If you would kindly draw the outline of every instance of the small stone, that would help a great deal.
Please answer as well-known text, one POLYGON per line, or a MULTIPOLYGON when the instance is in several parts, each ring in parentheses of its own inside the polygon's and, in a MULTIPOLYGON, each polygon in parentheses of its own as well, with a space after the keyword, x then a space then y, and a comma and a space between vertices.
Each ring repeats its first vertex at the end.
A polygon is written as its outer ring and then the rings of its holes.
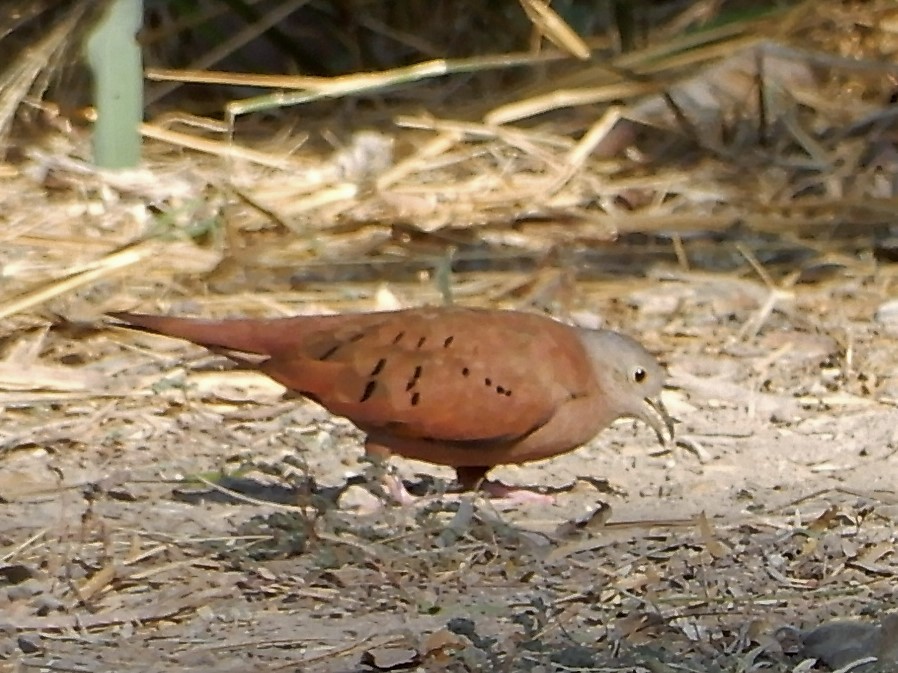
POLYGON ((361 485, 350 485, 340 496, 338 502, 339 510, 356 511, 364 513, 376 511, 382 507, 381 501, 361 485))
POLYGON ((0 567, 0 582, 12 585, 19 584, 35 577, 38 573, 31 567, 23 564, 11 564, 0 567))
POLYGON ((11 586, 6 589, 6 595, 10 601, 24 600, 36 595, 43 593, 44 588, 41 582, 33 578, 24 581, 14 586, 11 586))
POLYGON ((43 651, 43 647, 42 640, 39 634, 35 633, 21 634, 17 640, 18 647, 24 654, 34 654, 43 651))
POLYGON ((889 326, 898 327, 898 300, 890 300, 880 305, 877 309, 874 315, 874 319, 881 324, 889 326))
POLYGON ((420 660, 420 656, 417 650, 411 648, 397 647, 382 647, 369 650, 363 653, 360 664, 370 666, 378 670, 387 671, 410 668, 415 666, 420 660))
POLYGON ((817 658, 832 669, 837 669, 864 658, 876 656, 881 636, 880 627, 875 624, 852 621, 833 621, 821 625, 802 634, 803 656, 817 658))
POLYGON ((61 611, 65 608, 65 604, 61 600, 54 596, 45 594, 39 596, 33 601, 33 605, 37 614, 40 616, 45 616, 53 612, 61 611))
POLYGON ((551 654, 550 658, 552 662, 569 669, 590 669, 596 667, 596 650, 587 647, 578 645, 571 645, 563 648, 551 654))

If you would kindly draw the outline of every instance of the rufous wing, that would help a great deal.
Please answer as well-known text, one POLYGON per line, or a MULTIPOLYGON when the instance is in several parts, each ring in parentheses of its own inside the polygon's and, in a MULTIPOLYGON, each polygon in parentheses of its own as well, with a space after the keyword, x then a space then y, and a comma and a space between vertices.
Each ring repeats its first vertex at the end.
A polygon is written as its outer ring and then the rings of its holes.
POLYGON ((397 436, 450 441, 514 441, 547 423, 563 403, 587 393, 588 380, 583 367, 578 367, 579 346, 573 339, 568 346, 578 349, 573 358, 555 341, 546 339, 540 334, 492 329, 488 321, 479 325, 475 322, 392 320, 361 326, 357 324, 306 336, 300 349, 274 353, 259 369, 289 388, 313 398, 334 413, 345 416, 367 431, 380 429, 397 436))

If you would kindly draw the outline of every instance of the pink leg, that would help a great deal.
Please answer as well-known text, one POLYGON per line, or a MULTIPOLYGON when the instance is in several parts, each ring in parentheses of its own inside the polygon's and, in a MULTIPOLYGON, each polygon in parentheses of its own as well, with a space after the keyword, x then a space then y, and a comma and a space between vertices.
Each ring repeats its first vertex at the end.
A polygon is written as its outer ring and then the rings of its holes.
POLYGON ((466 491, 478 489, 487 493, 492 497, 516 503, 542 503, 551 504, 555 502, 555 498, 551 495, 539 493, 528 489, 510 486, 498 481, 486 480, 485 475, 491 467, 458 467, 456 471, 458 481, 466 491))
POLYGON ((401 479, 396 474, 387 474, 384 479, 384 486, 389 494, 398 505, 403 506, 408 506, 416 503, 419 499, 410 493, 405 487, 401 479))
MULTIPOLYGON (((498 481, 486 480, 485 476, 491 466, 479 467, 462 467, 456 468, 457 480, 465 491, 481 490, 494 498, 515 503, 538 503, 551 504, 555 502, 555 498, 551 495, 539 493, 528 489, 509 486, 498 481)), ((406 506, 414 504, 420 499, 408 492, 400 478, 394 474, 387 473, 384 478, 383 485, 386 491, 395 502, 401 506, 406 506)), ((382 463, 388 462, 391 456, 390 450, 383 446, 369 441, 364 445, 367 455, 382 463)))
MULTIPOLYGON (((397 475, 387 472, 384 477, 383 482, 384 489, 396 503, 402 506, 410 505, 415 503, 417 498, 407 491, 402 481, 397 475)), ((374 460, 383 464, 388 468, 388 463, 391 456, 390 450, 380 445, 368 441, 365 445, 366 454, 374 460)))

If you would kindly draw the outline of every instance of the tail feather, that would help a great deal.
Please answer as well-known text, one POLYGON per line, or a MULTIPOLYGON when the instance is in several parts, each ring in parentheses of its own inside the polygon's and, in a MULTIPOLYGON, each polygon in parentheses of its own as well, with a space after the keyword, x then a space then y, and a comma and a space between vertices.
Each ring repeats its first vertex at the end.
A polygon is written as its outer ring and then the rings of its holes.
POLYGON ((128 328, 187 340, 202 346, 270 356, 290 341, 289 337, 298 333, 301 327, 298 323, 303 318, 287 318, 263 320, 253 319, 236 319, 212 320, 132 313, 128 312, 112 312, 107 315, 124 323, 128 328))

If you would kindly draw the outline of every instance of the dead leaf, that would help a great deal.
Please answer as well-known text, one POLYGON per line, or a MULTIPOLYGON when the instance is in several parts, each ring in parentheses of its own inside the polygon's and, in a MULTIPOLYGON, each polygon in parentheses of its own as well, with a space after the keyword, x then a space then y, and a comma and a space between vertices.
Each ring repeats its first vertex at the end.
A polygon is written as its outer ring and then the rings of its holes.
POLYGON ((726 546, 717 539, 711 523, 703 511, 698 517, 698 524, 703 543, 710 554, 715 558, 722 558, 728 554, 728 550, 726 546))
POLYGON ((424 639, 421 648, 423 658, 441 658, 447 655, 450 651, 463 649, 471 645, 471 642, 465 637, 444 628, 427 635, 424 639))
POLYGON ((417 650, 411 648, 395 647, 382 647, 367 650, 361 655, 360 663, 374 668, 379 671, 388 671, 401 670, 417 666, 420 662, 421 658, 417 650))
POLYGON ((612 507, 607 503, 602 502, 595 507, 590 509, 585 513, 575 518, 565 521, 556 528, 555 535, 566 537, 578 532, 595 531, 603 528, 612 514, 612 507))

